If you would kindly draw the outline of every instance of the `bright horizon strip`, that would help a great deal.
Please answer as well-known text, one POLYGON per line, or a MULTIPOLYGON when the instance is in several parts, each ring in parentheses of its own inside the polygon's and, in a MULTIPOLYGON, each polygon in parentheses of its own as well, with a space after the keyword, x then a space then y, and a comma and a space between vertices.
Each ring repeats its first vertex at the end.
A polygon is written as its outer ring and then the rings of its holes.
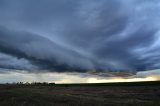
POLYGON ((150 77, 142 78, 129 78, 115 77, 108 79, 104 79, 90 78, 88 79, 87 83, 107 83, 120 82, 135 82, 148 81, 157 81, 158 80, 157 77, 153 76, 148 76, 150 77))
MULTIPOLYGON (((156 73, 148 74, 144 74, 142 71, 139 75, 137 72, 137 75, 126 77, 103 77, 96 75, 96 76, 91 74, 83 73, 58 73, 54 72, 38 73, 30 73, 23 71, 17 71, 15 72, 11 71, 13 72, 4 73, 0 73, 0 83, 5 83, 22 82, 53 82, 58 84, 65 83, 104 83, 121 82, 132 82, 149 81, 156 81, 160 80, 160 74, 154 74, 156 73)), ((159 71, 160 70, 156 71, 159 72, 159 71)))
MULTIPOLYGON (((86 82, 81 82, 84 83, 111 83, 118 82, 116 83, 121 82, 135 82, 150 81, 156 81, 160 80, 160 76, 149 76, 145 78, 130 78, 116 77, 111 77, 104 79, 106 78, 97 78, 93 77, 89 78, 86 79, 86 82)), ((71 83, 76 83, 71 81, 70 82, 67 78, 65 82, 65 80, 61 81, 55 82, 56 84, 71 83)))

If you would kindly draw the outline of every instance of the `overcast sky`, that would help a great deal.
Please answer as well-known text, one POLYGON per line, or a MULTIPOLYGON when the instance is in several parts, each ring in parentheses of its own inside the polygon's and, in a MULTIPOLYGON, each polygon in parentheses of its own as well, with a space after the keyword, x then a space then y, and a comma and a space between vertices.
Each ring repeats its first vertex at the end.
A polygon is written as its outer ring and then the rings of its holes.
POLYGON ((30 72, 34 71, 38 72, 39 71, 44 72, 48 71, 53 72, 86 72, 89 70, 97 70, 97 72, 109 70, 114 71, 124 70, 125 71, 143 71, 160 68, 160 0, 0 0, 0 66, 1 70, 26 70, 30 72))

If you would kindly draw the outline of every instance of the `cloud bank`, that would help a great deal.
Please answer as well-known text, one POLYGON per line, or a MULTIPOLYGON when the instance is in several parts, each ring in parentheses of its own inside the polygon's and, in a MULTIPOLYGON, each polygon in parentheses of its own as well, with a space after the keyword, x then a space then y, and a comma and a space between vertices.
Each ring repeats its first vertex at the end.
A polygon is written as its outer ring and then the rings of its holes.
POLYGON ((84 73, 71 72, 59 73, 55 72, 37 73, 29 73, 25 71, 15 70, 17 71, 12 72, 8 70, 7 72, 5 71, 4 73, 0 73, 0 83, 5 83, 22 82, 47 82, 64 83, 104 83, 121 82, 131 82, 148 81, 155 81, 160 80, 160 76, 156 74, 159 73, 159 70, 152 70, 143 72, 139 72, 135 75, 126 77, 118 76, 111 76, 115 74, 111 73, 104 73, 109 75, 108 76, 92 75, 94 74, 84 73))
POLYGON ((18 69, 34 71, 35 70, 43 70, 63 72, 64 71, 71 71, 84 72, 88 70, 107 71, 105 70, 117 71, 121 70, 130 71, 139 71, 143 70, 156 69, 160 68, 160 23, 159 25, 160 17, 160 0, 128 0, 130 1, 122 0, 83 0, 79 1, 71 0, 41 0, 37 1, 29 0, 0 0, 0 67, 6 69, 18 69))

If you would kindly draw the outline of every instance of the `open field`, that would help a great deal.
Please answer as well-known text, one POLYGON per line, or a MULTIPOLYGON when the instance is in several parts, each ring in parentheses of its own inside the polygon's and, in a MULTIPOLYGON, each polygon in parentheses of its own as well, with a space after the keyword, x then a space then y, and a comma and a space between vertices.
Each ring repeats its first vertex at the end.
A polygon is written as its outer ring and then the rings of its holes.
POLYGON ((150 82, 128 83, 124 83, 96 84, 76 84, 46 85, 25 85, 21 84, 17 85, 3 84, 0 85, 0 106, 160 106, 160 82, 156 81, 158 82, 150 82))

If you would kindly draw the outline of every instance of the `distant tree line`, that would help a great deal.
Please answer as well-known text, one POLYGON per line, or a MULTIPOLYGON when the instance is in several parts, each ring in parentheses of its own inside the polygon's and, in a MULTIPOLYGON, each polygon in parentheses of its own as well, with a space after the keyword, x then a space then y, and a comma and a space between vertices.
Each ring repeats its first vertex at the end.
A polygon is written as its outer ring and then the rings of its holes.
POLYGON ((54 85, 56 84, 54 82, 50 83, 46 82, 30 82, 32 83, 28 82, 15 82, 11 83, 5 83, 8 85, 33 85, 46 86, 51 85, 49 86, 54 85))

